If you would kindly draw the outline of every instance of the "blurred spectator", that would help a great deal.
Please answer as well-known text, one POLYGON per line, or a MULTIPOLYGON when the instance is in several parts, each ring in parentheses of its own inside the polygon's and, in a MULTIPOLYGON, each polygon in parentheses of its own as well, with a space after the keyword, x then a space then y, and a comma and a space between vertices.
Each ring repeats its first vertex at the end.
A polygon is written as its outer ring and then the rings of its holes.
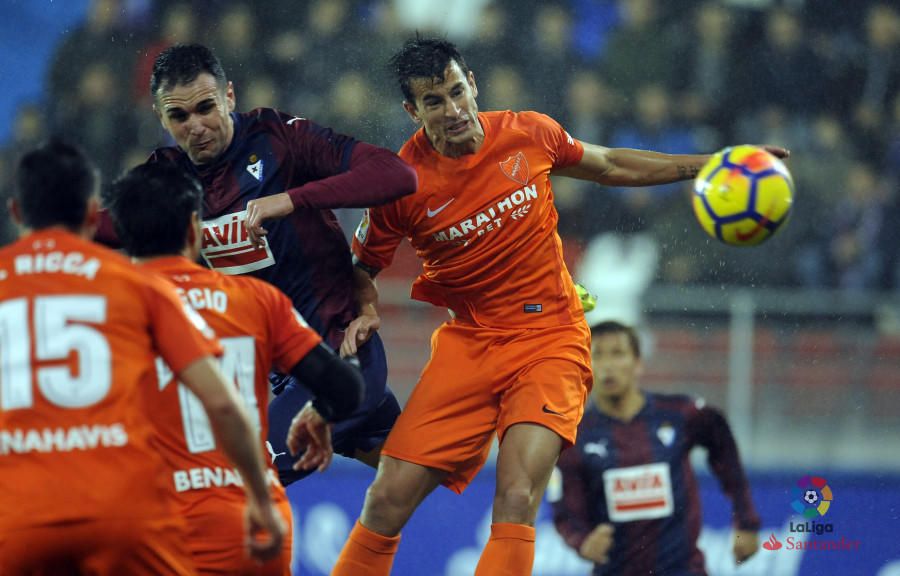
POLYGON ((524 37, 526 41, 522 44, 521 51, 525 58, 522 68, 527 84, 527 92, 535 101, 535 108, 554 118, 562 118, 564 111, 564 101, 559 96, 571 73, 573 58, 572 45, 572 25, 570 15, 561 4, 547 3, 539 6, 535 12, 532 28, 533 33, 524 37))
POLYGON ((807 249, 804 260, 805 284, 814 287, 825 287, 849 290, 871 290, 878 289, 884 273, 886 254, 881 244, 883 228, 886 224, 888 193, 873 167, 863 162, 856 162, 846 174, 844 180, 844 193, 841 200, 832 205, 827 219, 823 221, 823 241, 812 249, 807 249))
POLYGON ((659 11, 658 0, 619 0, 618 6, 622 20, 622 25, 612 33, 602 63, 605 80, 627 100, 633 97, 639 87, 649 82, 656 83, 669 88, 672 84, 674 68, 672 64, 672 45, 666 23, 659 19, 659 11))
POLYGON ((134 83, 132 91, 135 104, 142 109, 148 108, 152 100, 149 89, 151 72, 156 57, 162 50, 171 45, 179 43, 189 43, 197 40, 196 23, 194 11, 188 2, 177 2, 167 6, 159 18, 158 29, 158 34, 151 38, 139 54, 134 69, 134 83))
POLYGON ((854 120, 863 137, 863 142, 868 153, 876 153, 884 146, 882 128, 890 99, 900 91, 900 14, 895 6, 884 4, 874 4, 867 13, 865 25, 865 47, 856 79, 862 87, 861 96, 854 112, 854 120))
POLYGON ((746 97, 738 103, 737 109, 744 111, 758 110, 776 105, 784 109, 791 117, 811 115, 818 111, 824 101, 823 96, 821 66, 817 57, 808 44, 803 24, 796 14, 784 8, 776 8, 766 14, 764 25, 764 42, 759 49, 744 50, 738 51, 736 65, 743 80, 741 93, 746 97))
POLYGON ((743 80, 734 70, 735 50, 735 37, 734 30, 737 24, 737 16, 733 10, 717 1, 707 1, 698 5, 691 20, 693 31, 682 38, 678 49, 680 68, 675 80, 675 88, 680 94, 681 105, 677 107, 677 113, 687 122, 693 125, 712 125, 717 130, 717 134, 707 137, 703 147, 710 150, 719 148, 723 142, 730 141, 731 135, 728 131, 734 115, 735 92, 743 89, 743 80))
POLYGON ((482 105, 484 110, 510 110, 517 111, 534 109, 531 99, 533 92, 528 89, 518 68, 508 63, 497 62, 487 69, 487 73, 481 76, 480 82, 476 77, 476 82, 482 83, 485 88, 482 105))
POLYGON ((416 30, 426 35, 431 34, 446 35, 450 40, 460 44, 464 44, 471 40, 476 30, 475 24, 479 21, 481 12, 491 0, 455 0, 451 2, 444 0, 393 0, 397 8, 397 13, 404 28, 410 31, 416 30))
POLYGON ((248 3, 240 2, 231 2, 220 12, 218 22, 213 26, 209 41, 210 45, 226 64, 226 76, 237 86, 248 86, 252 78, 265 71, 265 54, 257 48, 257 22, 255 12, 248 3))

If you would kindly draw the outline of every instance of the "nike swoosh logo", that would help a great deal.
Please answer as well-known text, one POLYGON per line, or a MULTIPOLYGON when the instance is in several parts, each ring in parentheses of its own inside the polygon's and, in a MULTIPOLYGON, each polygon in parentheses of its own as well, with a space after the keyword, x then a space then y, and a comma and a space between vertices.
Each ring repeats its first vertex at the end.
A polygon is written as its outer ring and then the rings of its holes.
POLYGON ((435 210, 427 209, 427 218, 431 218, 435 216, 443 210, 451 203, 456 199, 452 198, 435 210))
POLYGON ((542 406, 542 410, 545 414, 546 413, 558 416, 563 416, 563 414, 550 409, 546 404, 542 406))
POLYGON ((736 236, 739 241, 744 242, 748 241, 754 237, 765 228, 769 221, 768 216, 764 216, 760 221, 756 222, 754 227, 750 231, 746 233, 740 231, 736 231, 736 236))

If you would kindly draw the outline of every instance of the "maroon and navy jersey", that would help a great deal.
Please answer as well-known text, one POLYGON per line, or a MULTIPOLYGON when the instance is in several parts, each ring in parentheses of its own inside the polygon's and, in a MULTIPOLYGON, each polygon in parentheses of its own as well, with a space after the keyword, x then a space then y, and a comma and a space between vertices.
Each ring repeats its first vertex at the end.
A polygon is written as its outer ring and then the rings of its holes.
POLYGON ((148 162, 170 161, 182 166, 200 179, 204 189, 202 258, 209 267, 225 274, 250 274, 269 282, 288 295, 295 307, 316 331, 333 347, 339 346, 343 328, 356 316, 350 248, 331 208, 368 206, 389 201, 395 197, 373 198, 363 190, 319 195, 295 209, 289 217, 263 223, 268 232, 266 245, 260 248, 250 242, 245 223, 246 204, 253 199, 294 190, 306 184, 346 172, 350 168, 351 156, 358 143, 351 137, 339 134, 305 119, 288 115, 272 109, 260 108, 247 113, 233 113, 234 135, 231 146, 210 165, 195 166, 178 147, 157 148, 148 162))
POLYGON ((703 555, 696 545, 701 526, 701 510, 697 482, 689 460, 690 451, 696 446, 706 447, 710 466, 733 505, 734 524, 738 529, 758 530, 759 521, 730 427, 720 412, 689 396, 645 393, 647 403, 631 421, 623 422, 603 414, 591 402, 579 427, 577 444, 562 454, 558 463, 562 478, 562 495, 553 505, 555 525, 567 543, 577 550, 587 536, 598 524, 611 523, 615 529, 608 563, 595 566, 593 575, 644 576, 651 573, 682 576, 706 574, 703 555))

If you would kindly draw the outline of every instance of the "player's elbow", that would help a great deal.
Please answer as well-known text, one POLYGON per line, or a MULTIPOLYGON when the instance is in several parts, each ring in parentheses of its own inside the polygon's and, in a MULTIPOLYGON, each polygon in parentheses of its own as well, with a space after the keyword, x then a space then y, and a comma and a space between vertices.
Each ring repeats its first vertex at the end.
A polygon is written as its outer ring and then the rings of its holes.
POLYGON ((356 411, 362 404, 365 398, 365 386, 363 377, 359 369, 354 366, 348 361, 335 357, 323 375, 323 385, 318 395, 321 401, 329 403, 331 410, 330 421, 339 421, 348 417, 356 411))
POLYGON ((389 156, 386 156, 384 160, 388 166, 391 174, 393 182, 391 200, 393 200, 413 194, 417 190, 418 182, 418 178, 415 169, 395 154, 388 152, 389 156))
POLYGON ((329 348, 321 344, 312 350, 292 369, 291 373, 315 395, 314 403, 318 411, 330 422, 344 419, 358 409, 364 400, 365 384, 360 370, 348 361, 340 358, 329 348))

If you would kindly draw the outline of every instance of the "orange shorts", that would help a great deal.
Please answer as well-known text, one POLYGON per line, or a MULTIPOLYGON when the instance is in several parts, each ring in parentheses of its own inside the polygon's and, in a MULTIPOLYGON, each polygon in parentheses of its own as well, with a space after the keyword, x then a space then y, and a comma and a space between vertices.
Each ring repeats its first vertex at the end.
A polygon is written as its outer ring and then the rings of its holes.
POLYGON ((136 519, 96 520, 35 527, 19 527, 0 532, 0 574, 7 575, 54 576, 60 574, 80 573, 101 576, 118 576, 126 574, 148 574, 174 576, 192 575, 196 573, 184 541, 185 533, 183 521, 173 518, 157 520, 136 519))
POLYGON ((188 547, 198 574, 203 575, 290 576, 292 545, 292 514, 289 501, 286 496, 275 495, 275 501, 287 527, 281 555, 262 564, 250 558, 246 543, 245 518, 245 505, 243 501, 218 498, 210 498, 198 503, 185 515, 188 525, 188 547))
POLYGON ((482 467, 489 453, 494 431, 502 439, 506 429, 517 423, 536 423, 556 432, 568 446, 574 442, 586 399, 592 384, 590 357, 590 332, 585 322, 548 328, 513 330, 491 329, 454 320, 439 327, 432 336, 431 357, 385 444, 382 453, 398 459, 450 472, 443 484, 460 494, 482 467))

